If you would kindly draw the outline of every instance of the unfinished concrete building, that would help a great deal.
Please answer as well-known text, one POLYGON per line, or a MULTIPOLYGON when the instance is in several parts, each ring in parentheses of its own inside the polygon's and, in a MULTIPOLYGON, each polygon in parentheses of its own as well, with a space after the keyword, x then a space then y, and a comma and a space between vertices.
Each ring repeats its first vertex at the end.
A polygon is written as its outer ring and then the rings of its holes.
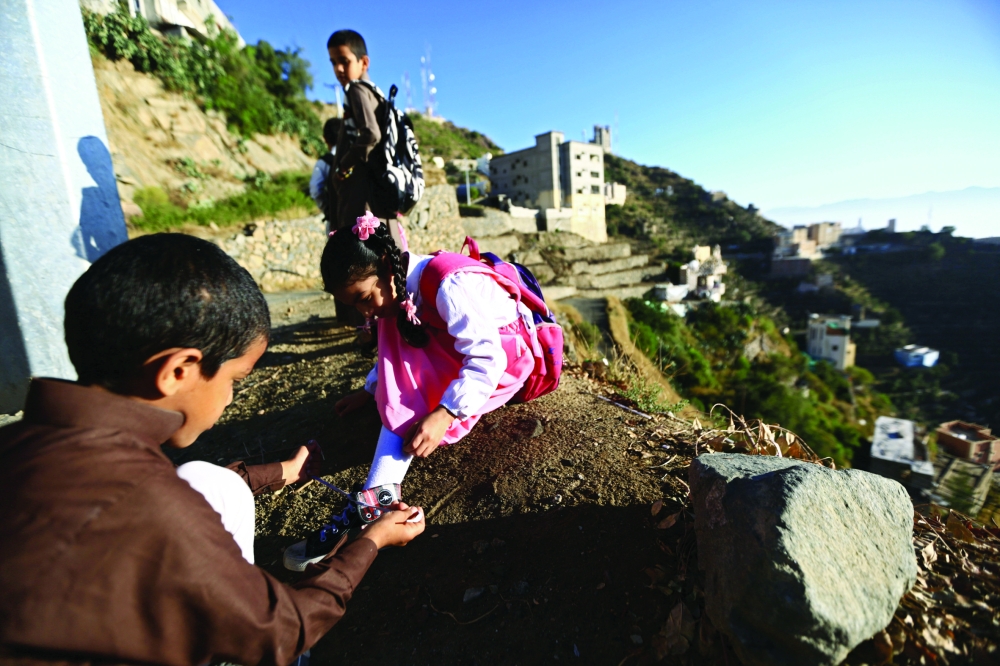
POLYGON ((537 209, 545 230, 560 230, 575 233, 594 242, 605 242, 607 238, 605 211, 604 170, 604 148, 598 144, 564 140, 562 132, 551 131, 536 136, 536 146, 493 157, 490 165, 491 193, 506 195, 515 205, 537 209))

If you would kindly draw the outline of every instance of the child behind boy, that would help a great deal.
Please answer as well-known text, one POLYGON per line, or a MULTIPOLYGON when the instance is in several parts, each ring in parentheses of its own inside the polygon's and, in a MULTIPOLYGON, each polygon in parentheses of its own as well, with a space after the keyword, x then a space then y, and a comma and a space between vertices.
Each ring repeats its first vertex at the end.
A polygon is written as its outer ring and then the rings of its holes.
POLYGON ((246 377, 266 348, 270 329, 267 305, 250 275, 216 246, 188 235, 158 234, 131 240, 107 252, 76 282, 66 299, 65 340, 80 381, 34 379, 21 422, 0 429, 0 507, 0 660, 16 662, 194 664, 220 660, 249 664, 286 664, 315 643, 344 613, 345 605, 381 546, 406 544, 425 528, 418 511, 402 504, 312 568, 309 577, 290 587, 251 564, 254 510, 251 492, 301 480, 314 466, 305 447, 290 461, 261 466, 232 465, 230 470, 198 461, 176 470, 160 449, 161 443, 184 448, 214 424, 233 397, 233 383, 246 377))
POLYGON ((335 164, 336 145, 341 123, 340 118, 334 117, 328 119, 323 125, 323 138, 328 150, 317 160, 310 180, 309 189, 310 196, 314 201, 324 216, 328 233, 337 230, 337 198, 336 193, 331 175, 335 164))

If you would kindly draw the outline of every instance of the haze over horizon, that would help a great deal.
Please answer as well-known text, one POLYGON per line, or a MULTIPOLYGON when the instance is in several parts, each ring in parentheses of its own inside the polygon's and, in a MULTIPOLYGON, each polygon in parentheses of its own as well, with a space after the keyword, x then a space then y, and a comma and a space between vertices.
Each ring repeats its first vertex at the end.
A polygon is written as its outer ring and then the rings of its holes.
MULTIPOLYGON (((589 139, 593 124, 617 126, 615 152, 639 163, 666 167, 744 205, 752 203, 764 211, 1000 186, 1000 122, 1000 4, 987 0, 796 3, 789 0, 769 0, 750 7, 734 2, 567 2, 485 1, 473 6, 444 3, 323 4, 314 0, 288 0, 278 9, 262 0, 217 0, 250 44, 264 38, 277 47, 301 46, 317 82, 310 96, 332 102, 334 79, 324 47, 334 29, 353 28, 365 36, 372 59, 371 78, 385 90, 409 73, 415 106, 422 106, 420 57, 430 53, 439 114, 460 125, 486 133, 508 152, 531 145, 535 134, 554 129, 575 140, 589 139)), ((1000 209, 995 210, 996 233, 974 233, 967 220, 948 218, 945 209, 933 212, 932 227, 952 225, 963 235, 1000 235, 1000 209)))

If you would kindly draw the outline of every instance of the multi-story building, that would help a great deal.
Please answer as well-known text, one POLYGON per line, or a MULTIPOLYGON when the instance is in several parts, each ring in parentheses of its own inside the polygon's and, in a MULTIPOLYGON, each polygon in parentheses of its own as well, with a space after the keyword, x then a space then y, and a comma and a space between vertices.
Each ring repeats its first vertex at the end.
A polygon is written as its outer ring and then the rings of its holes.
POLYGON ((514 205, 537 209, 546 230, 561 230, 575 233, 595 242, 607 241, 605 213, 604 166, 604 148, 598 144, 564 140, 562 132, 551 131, 536 136, 536 146, 493 157, 490 164, 491 193, 506 195, 514 205))
POLYGON ((846 315, 828 315, 810 314, 808 328, 807 351, 810 356, 817 360, 825 360, 831 362, 839 371, 855 365, 856 345, 850 341, 851 317, 846 315))
POLYGON ((961 421, 953 421, 941 424, 936 430, 938 446, 946 450, 953 455, 973 462, 1000 468, 1000 437, 993 435, 990 428, 961 421))
POLYGON ((601 146, 605 154, 610 154, 613 152, 612 145, 612 137, 611 128, 607 126, 594 125, 594 136, 591 142, 601 146))
POLYGON ((809 225, 807 232, 809 240, 814 241, 818 249, 824 249, 836 245, 839 241, 842 234, 841 222, 821 222, 809 225))

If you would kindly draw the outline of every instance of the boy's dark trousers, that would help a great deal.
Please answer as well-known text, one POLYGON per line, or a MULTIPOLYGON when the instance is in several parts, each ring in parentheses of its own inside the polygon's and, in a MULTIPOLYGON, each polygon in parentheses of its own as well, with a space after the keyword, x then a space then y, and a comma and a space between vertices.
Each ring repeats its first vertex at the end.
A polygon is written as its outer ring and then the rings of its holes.
MULTIPOLYGON (((397 247, 401 247, 401 242, 396 215, 374 209, 370 204, 371 183, 369 165, 365 163, 359 163, 354 168, 350 177, 345 180, 334 180, 337 196, 337 228, 349 230, 354 226, 358 217, 362 216, 369 210, 387 224, 397 247)), ((365 325, 365 318, 354 308, 336 301, 337 320, 341 325, 360 326, 365 325)))

